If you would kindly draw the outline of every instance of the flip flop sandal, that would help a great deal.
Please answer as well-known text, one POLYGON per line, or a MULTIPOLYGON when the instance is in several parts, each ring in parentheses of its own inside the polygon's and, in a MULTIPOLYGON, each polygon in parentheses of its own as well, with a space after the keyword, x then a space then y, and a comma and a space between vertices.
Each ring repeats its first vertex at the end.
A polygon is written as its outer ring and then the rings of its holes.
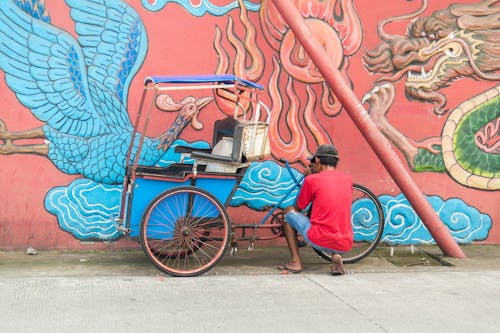
POLYGON ((286 264, 284 264, 276 267, 277 269, 281 271, 282 274, 286 274, 290 273, 297 274, 301 272, 303 270, 300 270, 292 269, 286 266, 286 264))
POLYGON ((342 275, 346 274, 345 273, 343 266, 343 263, 341 258, 340 260, 336 260, 332 262, 332 266, 330 270, 330 273, 335 276, 342 275))
POLYGON ((345 273, 345 271, 343 269, 339 270, 333 270, 333 269, 330 271, 331 275, 337 276, 342 275, 346 274, 345 273))

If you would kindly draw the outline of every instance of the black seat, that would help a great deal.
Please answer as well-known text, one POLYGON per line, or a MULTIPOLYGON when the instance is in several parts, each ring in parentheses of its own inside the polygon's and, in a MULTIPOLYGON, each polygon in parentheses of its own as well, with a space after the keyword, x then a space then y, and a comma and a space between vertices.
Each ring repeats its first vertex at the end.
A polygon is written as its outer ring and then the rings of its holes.
POLYGON ((175 147, 175 152, 182 153, 190 153, 192 157, 207 160, 223 162, 243 163, 245 162, 245 158, 242 153, 242 148, 243 126, 238 120, 228 117, 218 120, 214 122, 213 142, 212 149, 224 137, 231 137, 233 142, 231 156, 224 156, 213 154, 211 149, 201 149, 181 146, 175 147))
POLYGON ((243 127, 239 121, 230 117, 228 117, 223 119, 215 121, 214 125, 213 146, 214 146, 224 137, 229 137, 233 138, 233 145, 231 157, 232 161, 242 162, 243 157, 242 154, 242 145, 243 127))
POLYGON ((230 117, 226 117, 228 118, 221 119, 214 122, 214 127, 213 140, 212 142, 214 146, 223 138, 221 137, 234 137, 235 128, 240 123, 235 119, 230 117))
MULTIPOLYGON (((212 146, 213 147, 224 137, 229 137, 233 138, 236 126, 238 125, 238 121, 233 118, 228 117, 223 119, 214 121, 214 126, 212 146)), ((176 153, 195 153, 195 156, 207 156, 211 154, 212 148, 196 148, 184 146, 178 146, 174 148, 176 153)), ((231 156, 230 160, 233 158, 231 156)))

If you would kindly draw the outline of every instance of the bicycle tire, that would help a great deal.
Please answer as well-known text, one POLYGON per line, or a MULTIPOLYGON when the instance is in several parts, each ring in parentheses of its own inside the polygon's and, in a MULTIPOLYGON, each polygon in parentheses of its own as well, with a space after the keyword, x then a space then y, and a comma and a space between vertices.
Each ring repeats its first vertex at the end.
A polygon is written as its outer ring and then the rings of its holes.
MULTIPOLYGON (((379 200, 368 188, 358 184, 353 184, 353 196, 351 214, 351 221, 354 233, 354 239, 353 248, 348 252, 342 254, 343 262, 348 264, 362 260, 375 250, 383 234, 385 220, 382 206, 379 200)), ((324 259, 331 262, 331 253, 321 251, 313 248, 316 253, 324 259)))
POLYGON ((146 209, 141 222, 140 233, 140 240, 141 246, 147 257, 159 270, 170 275, 180 277, 196 276, 204 273, 213 268, 223 257, 230 243, 231 224, 226 209, 214 195, 202 189, 191 186, 182 186, 165 191, 152 200, 146 209))

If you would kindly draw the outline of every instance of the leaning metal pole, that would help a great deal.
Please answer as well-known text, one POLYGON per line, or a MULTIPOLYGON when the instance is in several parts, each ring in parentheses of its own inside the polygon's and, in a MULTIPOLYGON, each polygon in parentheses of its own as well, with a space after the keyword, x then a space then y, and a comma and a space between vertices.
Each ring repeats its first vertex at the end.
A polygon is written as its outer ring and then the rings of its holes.
POLYGON ((396 183, 405 195, 445 255, 458 258, 465 258, 465 255, 439 217, 416 184, 393 149, 389 141, 378 129, 357 97, 342 77, 337 68, 333 66, 325 51, 294 4, 291 0, 271 0, 277 9, 320 72, 329 86, 342 104, 353 121, 396 183))

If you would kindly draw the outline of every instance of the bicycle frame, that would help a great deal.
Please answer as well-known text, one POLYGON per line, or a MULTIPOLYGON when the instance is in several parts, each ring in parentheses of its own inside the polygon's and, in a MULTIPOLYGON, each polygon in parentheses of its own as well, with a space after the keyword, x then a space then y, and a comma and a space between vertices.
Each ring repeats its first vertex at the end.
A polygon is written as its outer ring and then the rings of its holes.
MULTIPOLYGON (((301 186, 305 176, 297 177, 287 161, 281 159, 294 183, 278 202, 270 207, 264 217, 252 224, 236 224, 231 221, 227 209, 251 162, 261 160, 270 154, 268 131, 271 111, 258 99, 263 86, 231 75, 203 75, 199 76, 155 76, 146 78, 142 97, 127 155, 118 227, 124 234, 139 241, 146 255, 158 269, 174 276, 195 276, 206 272, 219 262, 230 245, 232 254, 237 248, 237 240, 250 240, 250 251, 257 240, 271 240, 283 236, 282 228, 283 220, 282 206, 294 191, 301 186), (180 103, 169 103, 163 111, 183 111, 184 118, 177 118, 169 130, 157 138, 149 138, 145 145, 146 134, 156 99, 162 90, 211 90, 217 98, 224 98, 234 110, 234 117, 215 120, 212 148, 200 148, 176 145, 173 151, 180 155, 180 162, 161 167, 154 165, 156 160, 150 161, 140 158, 143 146, 167 150, 192 118, 185 116, 192 109, 180 103), (257 229, 271 230, 271 236, 257 236, 257 229), (153 95, 150 102, 146 103, 146 94, 153 95), (241 237, 236 237, 236 229, 242 230, 241 237), (251 229, 253 233, 247 237, 246 230, 251 229), (187 156, 191 161, 183 163, 187 156), (261 118, 266 112, 268 117, 261 118)), ((366 225, 366 203, 375 208, 375 238, 363 239, 355 254, 347 260, 357 261, 369 254, 376 246, 383 232, 383 211, 377 198, 368 189, 353 185, 363 199, 363 206, 351 222, 366 225)), ((192 97, 186 101, 195 100, 199 102, 195 107, 203 108, 211 97, 192 97)))
MULTIPOLYGON (((266 225, 266 221, 268 221, 280 207, 281 205, 297 187, 300 187, 305 176, 303 175, 298 179, 296 178, 288 161, 281 159, 280 162, 284 163, 287 170, 293 181, 295 186, 291 187, 290 190, 285 193, 278 203, 274 204, 267 213, 258 223, 250 224, 234 224, 231 226, 235 229, 242 229, 242 235, 237 239, 251 242, 249 249, 253 249, 255 241, 260 240, 271 240, 282 236, 281 227, 283 223, 278 223, 274 224, 270 222, 266 225), (256 236, 256 229, 270 229, 274 235, 268 236, 256 236), (246 229, 252 229, 252 237, 246 237, 246 229), (279 228, 279 232, 272 231, 279 228)), ((233 237, 231 241, 231 254, 233 254, 236 247, 237 249, 237 241, 236 236, 233 232, 233 237)))

